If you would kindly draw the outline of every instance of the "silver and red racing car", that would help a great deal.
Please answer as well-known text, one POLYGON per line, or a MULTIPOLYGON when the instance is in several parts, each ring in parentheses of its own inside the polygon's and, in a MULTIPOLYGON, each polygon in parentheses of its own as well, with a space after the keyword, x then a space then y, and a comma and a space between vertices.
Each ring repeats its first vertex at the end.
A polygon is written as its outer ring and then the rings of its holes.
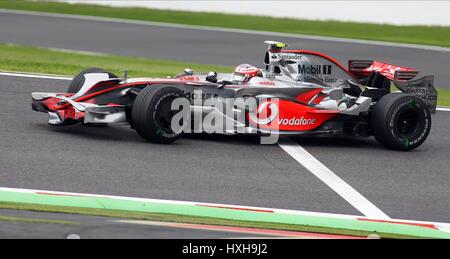
POLYGON ((431 115, 436 109, 437 93, 433 85, 433 75, 422 76, 414 68, 398 66, 371 60, 349 60, 347 68, 335 60, 321 53, 303 50, 288 50, 283 42, 265 41, 268 46, 264 59, 264 67, 260 68, 247 64, 238 65, 233 73, 197 73, 187 68, 183 73, 170 78, 128 78, 127 73, 121 78, 109 72, 95 68, 85 70, 74 78, 66 93, 32 93, 32 106, 34 110, 47 113, 49 117, 48 124, 59 126, 79 124, 100 125, 115 123, 127 123, 145 139, 159 143, 172 143, 184 133, 199 132, 226 134, 248 134, 284 136, 320 135, 374 137, 384 146, 398 150, 410 150, 420 146, 426 139, 431 129, 431 115), (391 92, 394 86, 399 90, 391 92))

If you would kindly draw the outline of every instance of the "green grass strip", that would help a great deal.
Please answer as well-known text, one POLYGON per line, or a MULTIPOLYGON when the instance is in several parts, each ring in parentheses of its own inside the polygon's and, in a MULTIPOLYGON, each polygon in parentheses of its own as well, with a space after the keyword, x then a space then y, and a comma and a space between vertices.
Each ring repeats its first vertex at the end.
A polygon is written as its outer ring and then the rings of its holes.
POLYGON ((450 47, 450 26, 398 26, 392 25, 349 22, 304 20, 284 18, 275 18, 259 16, 222 14, 218 13, 175 11, 140 8, 123 8, 81 4, 71 4, 39 1, 7 0, 0 0, 0 8, 55 13, 83 15, 148 21, 229 28, 279 32, 345 38, 419 44, 432 45, 450 47))
POLYGON ((437 89, 438 93, 438 105, 443 106, 450 106, 450 91, 449 89, 445 89, 439 88, 437 89))
POLYGON ((99 67, 115 73, 120 76, 124 69, 129 69, 129 77, 143 76, 152 77, 161 77, 172 76, 178 73, 182 73, 184 68, 188 67, 198 71, 209 71, 214 70, 220 72, 231 72, 233 69, 223 66, 199 64, 184 62, 165 60, 150 59, 102 54, 76 53, 42 48, 22 46, 10 44, 0 44, 0 70, 9 71, 22 71, 66 75, 75 75, 86 68, 93 67, 99 67))
POLYGON ((192 222, 202 224, 221 224, 242 226, 271 228, 340 234, 350 234, 364 236, 371 233, 375 233, 383 237, 443 238, 450 238, 450 234, 436 230, 422 227, 400 224, 395 224, 323 217, 305 216, 288 214, 257 212, 198 206, 160 203, 142 201, 126 200, 118 198, 89 197, 54 195, 0 191, 0 202, 7 203, 17 203, 34 204, 48 206, 40 209, 47 210, 56 205, 55 211, 70 207, 69 211, 60 210, 65 212, 108 216, 157 220, 156 215, 163 221, 192 222))

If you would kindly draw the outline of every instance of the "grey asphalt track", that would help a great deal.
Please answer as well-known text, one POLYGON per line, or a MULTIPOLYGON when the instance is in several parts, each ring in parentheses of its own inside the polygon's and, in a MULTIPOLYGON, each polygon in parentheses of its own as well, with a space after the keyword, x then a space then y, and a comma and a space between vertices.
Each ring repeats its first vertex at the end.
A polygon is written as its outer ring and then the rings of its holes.
MULTIPOLYGON (((33 112, 29 107, 30 93, 34 91, 66 91, 67 81, 6 77, 0 78, 0 186, 156 198, 233 204, 359 215, 358 211, 305 169, 277 146, 261 146, 254 140, 239 137, 205 136, 191 136, 169 146, 146 143, 132 130, 125 126, 94 128, 79 126, 56 128, 46 125, 46 115, 33 112)), ((404 153, 385 150, 372 139, 296 139, 301 145, 388 215, 397 218, 450 222, 450 178, 448 164, 450 137, 448 133, 450 112, 438 112, 433 118, 432 132, 426 143, 415 151, 404 153)), ((0 41, 47 47, 72 49, 230 65, 243 62, 260 63, 264 47, 262 43, 266 36, 137 25, 90 21, 1 13, 0 18, 0 41)), ((406 64, 435 73, 440 84, 450 81, 445 65, 449 63, 449 53, 413 49, 283 38, 276 37, 298 47, 325 52, 343 61, 345 57, 362 58, 372 57, 400 64, 406 64)))
POLYGON ((252 35, 240 33, 210 31, 190 29, 109 22, 6 13, 2 12, 0 16, 0 42, 4 42, 47 47, 89 51, 164 59, 169 59, 210 64, 233 65, 240 63, 251 63, 257 65, 262 65, 265 48, 263 41, 269 39, 283 41, 290 44, 292 48, 298 48, 323 52, 339 60, 346 66, 348 58, 359 59, 375 59, 406 66, 411 66, 436 76, 436 86, 442 88, 450 88, 450 74, 448 70, 450 62, 450 52, 436 51, 397 47, 350 43, 283 37, 273 37, 261 35, 252 35))

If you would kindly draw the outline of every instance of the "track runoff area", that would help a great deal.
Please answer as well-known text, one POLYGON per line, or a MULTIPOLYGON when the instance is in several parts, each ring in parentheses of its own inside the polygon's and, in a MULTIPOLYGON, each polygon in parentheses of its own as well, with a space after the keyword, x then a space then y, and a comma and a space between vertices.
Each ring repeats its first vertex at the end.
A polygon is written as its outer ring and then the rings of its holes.
MULTIPOLYGON (((326 217, 341 219, 364 219, 369 221, 382 222, 391 222, 403 224, 426 226, 430 226, 441 231, 450 232, 450 225, 447 223, 437 223, 421 221, 413 221, 392 219, 385 213, 321 162, 304 148, 294 141, 289 139, 283 139, 277 143, 279 147, 316 177, 320 180, 346 201, 364 216, 325 213, 304 211, 242 206, 237 205, 195 202, 178 201, 172 200, 157 200, 140 198, 120 197, 118 198, 133 201, 152 201, 184 205, 191 204, 214 207, 253 211, 266 211, 293 214, 296 215, 326 217)), ((39 80, 48 80, 69 81, 73 79, 68 77, 21 73, 0 72, 0 76, 7 77, 29 78, 39 80)), ((10 191, 22 193, 27 193, 34 192, 34 193, 59 195, 97 197, 116 197, 103 195, 72 193, 62 193, 50 191, 40 191, 25 189, 19 189, 1 188, 2 191, 10 191)), ((438 107, 437 110, 441 112, 450 112, 450 108, 444 107, 438 107)))

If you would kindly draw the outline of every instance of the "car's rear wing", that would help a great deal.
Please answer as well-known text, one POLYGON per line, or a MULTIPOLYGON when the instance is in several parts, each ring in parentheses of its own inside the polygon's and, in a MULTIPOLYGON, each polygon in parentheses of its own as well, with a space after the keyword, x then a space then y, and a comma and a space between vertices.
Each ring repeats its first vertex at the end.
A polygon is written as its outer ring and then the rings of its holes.
POLYGON ((360 79, 368 77, 373 72, 377 72, 381 74, 391 80, 393 80, 395 75, 395 71, 399 71, 403 72, 402 76, 403 76, 402 80, 407 80, 411 79, 416 76, 419 72, 415 69, 410 67, 404 67, 378 61, 368 60, 349 60, 349 72, 353 74, 356 77, 360 79))
POLYGON ((430 75, 422 76, 416 69, 409 67, 404 67, 390 64, 378 61, 368 60, 349 60, 349 72, 353 74, 356 78, 361 79, 368 78, 373 73, 379 73, 393 82, 393 83, 400 91, 419 97, 428 105, 430 112, 434 113, 436 111, 437 101, 437 92, 434 86, 434 76, 430 75))

